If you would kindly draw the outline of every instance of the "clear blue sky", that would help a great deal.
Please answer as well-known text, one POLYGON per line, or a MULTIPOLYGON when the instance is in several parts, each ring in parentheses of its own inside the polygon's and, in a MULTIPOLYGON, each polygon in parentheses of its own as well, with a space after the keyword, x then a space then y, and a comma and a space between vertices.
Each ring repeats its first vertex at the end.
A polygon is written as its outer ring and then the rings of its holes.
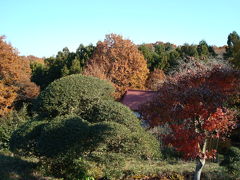
POLYGON ((21 55, 34 55, 40 57, 44 56, 46 57, 54 55, 60 50, 67 46, 71 51, 75 51, 80 43, 87 45, 104 39, 105 34, 114 33, 120 34, 137 44, 160 41, 174 43, 178 45, 185 43, 197 43, 203 39, 212 45, 214 44, 220 46, 226 44, 228 34, 234 30, 240 34, 240 0, 0 0, 0 35, 7 35, 7 41, 12 43, 12 45, 18 49, 21 55))

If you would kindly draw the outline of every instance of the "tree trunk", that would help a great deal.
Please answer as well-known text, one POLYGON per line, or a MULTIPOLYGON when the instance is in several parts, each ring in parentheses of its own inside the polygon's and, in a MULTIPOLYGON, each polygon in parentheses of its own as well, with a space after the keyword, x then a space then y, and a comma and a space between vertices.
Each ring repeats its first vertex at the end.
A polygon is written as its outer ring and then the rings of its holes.
MULTIPOLYGON (((203 158, 198 157, 196 160, 196 167, 194 176, 194 180, 200 180, 202 170, 205 164, 206 160, 205 154, 206 152, 207 143, 207 139, 205 139, 204 142, 202 149, 203 158)), ((200 145, 199 146, 200 148, 200 145)))
POLYGON ((205 160, 206 162, 205 158, 203 159, 198 158, 197 161, 197 163, 194 176, 194 180, 200 180, 202 170, 205 164, 205 160))

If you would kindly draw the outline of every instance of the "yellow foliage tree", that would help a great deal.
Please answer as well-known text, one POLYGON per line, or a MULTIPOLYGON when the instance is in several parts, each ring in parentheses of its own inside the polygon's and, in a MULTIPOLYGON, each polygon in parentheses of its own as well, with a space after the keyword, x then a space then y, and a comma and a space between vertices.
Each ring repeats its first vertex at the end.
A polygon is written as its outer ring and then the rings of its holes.
POLYGON ((97 46, 92 58, 89 62, 85 71, 85 74, 96 76, 98 77, 98 74, 102 75, 99 78, 105 77, 103 78, 110 80, 114 85, 116 89, 115 97, 119 98, 123 95, 126 90, 131 88, 134 89, 145 89, 145 85, 147 77, 149 71, 147 67, 147 64, 142 54, 138 50, 136 46, 130 40, 124 39, 119 35, 114 34, 106 35, 106 39, 102 42, 98 42, 97 46), (96 69, 100 69, 104 72, 101 73, 95 73, 99 70, 96 69), (103 77, 102 73, 105 75, 103 77))

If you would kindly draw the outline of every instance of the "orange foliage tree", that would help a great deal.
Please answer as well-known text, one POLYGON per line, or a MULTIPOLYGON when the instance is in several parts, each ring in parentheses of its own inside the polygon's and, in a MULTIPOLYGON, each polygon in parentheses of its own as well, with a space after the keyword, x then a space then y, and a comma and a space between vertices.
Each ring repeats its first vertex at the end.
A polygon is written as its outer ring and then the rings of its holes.
POLYGON ((17 100, 22 100, 30 98, 33 98, 37 96, 39 92, 39 88, 33 83, 30 80, 31 75, 31 71, 29 61, 25 61, 21 59, 18 55, 16 50, 9 44, 6 43, 3 36, 0 36, 0 86, 1 90, 0 99, 0 112, 1 112, 0 116, 4 114, 11 109, 12 103, 17 100))
POLYGON ((211 68, 197 64, 198 68, 195 70, 190 68, 187 71, 176 74, 161 86, 156 96, 153 100, 142 107, 142 115, 149 123, 151 127, 167 124, 170 129, 170 133, 166 135, 164 139, 166 143, 170 143, 177 151, 183 152, 186 158, 196 158, 197 164, 195 174, 195 179, 200 179, 201 172, 207 158, 213 158, 217 149, 209 149, 208 143, 211 138, 217 138, 227 134, 234 128, 235 124, 234 112, 225 107, 224 105, 228 97, 230 97, 239 93, 240 77, 239 71, 220 65, 215 65, 211 68))
POLYGON ((163 84, 166 78, 166 76, 163 70, 159 69, 154 69, 154 71, 149 74, 146 85, 148 89, 155 90, 157 90, 159 86, 163 84))
POLYGON ((111 34, 106 36, 105 40, 102 42, 98 42, 97 46, 92 58, 89 62, 85 71, 85 74, 96 76, 98 74, 102 75, 99 78, 103 77, 109 80, 113 83, 116 89, 116 98, 120 98, 123 94, 128 88, 141 89, 145 89, 145 83, 147 78, 148 72, 147 64, 142 54, 139 52, 137 47, 129 40, 124 39, 119 35, 111 34), (103 76, 102 73, 95 73, 99 70, 96 69, 101 69, 105 75, 103 76))
POLYGON ((0 117, 4 115, 10 111, 12 107, 11 108, 12 104, 13 103, 17 96, 16 92, 14 91, 17 89, 12 86, 6 86, 1 80, 0 82, 0 117))

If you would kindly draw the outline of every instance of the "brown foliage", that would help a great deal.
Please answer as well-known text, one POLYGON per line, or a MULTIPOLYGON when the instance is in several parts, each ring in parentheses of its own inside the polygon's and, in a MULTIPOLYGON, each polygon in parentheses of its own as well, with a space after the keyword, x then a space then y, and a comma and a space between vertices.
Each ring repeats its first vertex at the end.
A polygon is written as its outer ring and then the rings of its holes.
POLYGON ((89 62, 87 66, 86 71, 88 75, 99 76, 104 76, 100 73, 96 74, 96 69, 101 69, 105 77, 113 83, 116 89, 116 95, 115 93, 116 98, 120 98, 128 88, 137 89, 145 89, 145 84, 147 77, 148 71, 146 62, 142 54, 138 50, 136 46, 129 40, 124 40, 121 36, 113 34, 109 34, 111 35, 106 35, 106 39, 102 42, 98 42, 95 53, 94 53, 93 57, 89 62), (90 72, 94 69, 94 72, 90 72))
POLYGON ((154 71, 149 74, 146 85, 148 89, 155 90, 157 90, 159 86, 163 84, 166 78, 165 74, 162 70, 158 69, 155 69, 154 71))
POLYGON ((99 64, 94 63, 96 62, 92 62, 90 66, 90 63, 87 68, 88 69, 85 69, 83 73, 84 75, 98 77, 99 79, 111 81, 106 77, 108 76, 105 74, 104 73, 104 68, 99 64))
POLYGON ((9 112, 12 108, 12 104, 16 98, 17 96, 16 91, 16 87, 10 86, 6 86, 1 80, 0 83, 0 116, 2 116, 9 112))
POLYGON ((35 56, 31 55, 27 56, 21 56, 21 59, 27 61, 29 61, 30 64, 33 63, 43 64, 44 66, 44 59, 43 58, 39 58, 35 56))
POLYGON ((0 108, 0 112, 8 111, 9 108, 15 100, 21 100, 29 98, 32 98, 37 96, 39 92, 39 88, 33 83, 30 80, 31 74, 31 70, 30 66, 29 61, 22 60, 18 55, 16 50, 9 44, 6 43, 3 36, 0 36, 0 70, 1 90, 2 88, 1 97, 1 102, 4 102, 3 103, 0 108))

